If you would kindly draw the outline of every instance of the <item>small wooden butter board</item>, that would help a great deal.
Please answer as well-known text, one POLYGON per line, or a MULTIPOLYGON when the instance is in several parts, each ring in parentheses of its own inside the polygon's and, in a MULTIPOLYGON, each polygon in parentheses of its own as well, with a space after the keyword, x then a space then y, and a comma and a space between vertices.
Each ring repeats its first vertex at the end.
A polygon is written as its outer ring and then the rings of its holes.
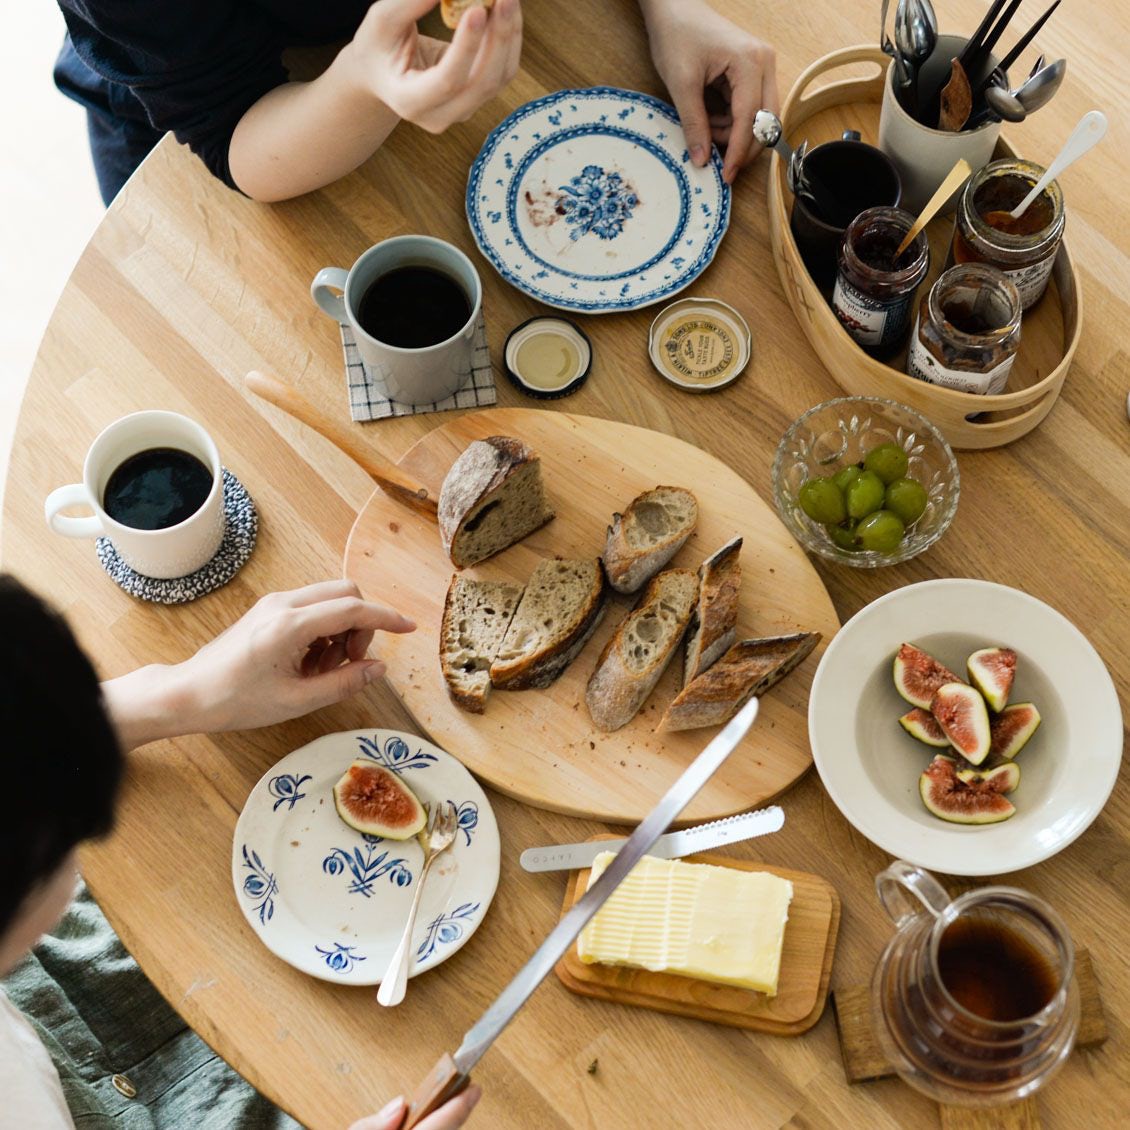
MULTIPOLYGON (((723 1024, 788 1036, 802 1034, 818 1021, 825 1007, 841 910, 839 895, 829 883, 816 875, 707 853, 688 857, 683 862, 710 864, 748 871, 764 871, 792 881, 794 892, 785 929, 777 995, 773 998, 755 991, 681 976, 626 967, 581 962, 574 944, 554 968, 558 977, 569 990, 585 996, 723 1024)), ((572 872, 561 911, 563 916, 586 891, 590 870, 572 872)))

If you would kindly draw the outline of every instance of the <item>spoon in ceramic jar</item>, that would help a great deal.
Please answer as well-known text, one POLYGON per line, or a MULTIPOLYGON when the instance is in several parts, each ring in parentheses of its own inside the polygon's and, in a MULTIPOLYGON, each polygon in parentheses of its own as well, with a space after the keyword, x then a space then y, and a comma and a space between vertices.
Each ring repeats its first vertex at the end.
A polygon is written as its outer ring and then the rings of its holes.
POLYGON ((911 116, 918 118, 918 73, 922 65, 932 54, 937 42, 937 23, 935 14, 929 0, 900 0, 895 15, 895 44, 902 57, 906 71, 905 81, 911 116))
POLYGON ((1057 92, 1065 76, 1067 64, 1066 59, 1059 59, 1046 66, 1042 66, 1042 57, 1041 64, 1013 94, 1029 114, 1043 107, 1057 92))

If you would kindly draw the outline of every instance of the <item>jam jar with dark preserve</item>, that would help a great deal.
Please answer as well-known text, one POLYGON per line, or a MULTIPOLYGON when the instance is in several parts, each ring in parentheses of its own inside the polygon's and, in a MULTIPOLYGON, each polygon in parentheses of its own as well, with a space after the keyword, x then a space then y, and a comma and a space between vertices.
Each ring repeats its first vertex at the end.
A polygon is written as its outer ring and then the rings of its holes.
POLYGON ((1008 157, 986 165, 969 179, 958 203, 952 244, 948 263, 986 262, 1002 270, 1017 287, 1025 310, 1031 308, 1045 292, 1065 226, 1064 200, 1057 181, 1052 181, 1018 218, 1013 219, 1010 213, 1023 200, 1046 170, 1040 164, 1008 157))
POLYGON ((877 206, 860 213, 847 228, 838 254, 838 269, 832 303, 835 313, 849 334, 866 352, 879 359, 889 357, 901 347, 907 334, 914 295, 929 268, 929 248, 925 233, 919 233, 902 254, 897 254, 899 245, 914 223, 914 217, 901 209, 877 206))

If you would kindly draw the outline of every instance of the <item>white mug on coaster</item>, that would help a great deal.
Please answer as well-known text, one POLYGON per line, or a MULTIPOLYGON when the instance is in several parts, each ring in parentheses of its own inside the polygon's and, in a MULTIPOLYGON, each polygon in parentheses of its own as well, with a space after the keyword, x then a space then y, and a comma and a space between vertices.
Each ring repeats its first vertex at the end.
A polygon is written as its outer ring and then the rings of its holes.
POLYGON ((88 451, 83 468, 83 482, 57 488, 45 500, 45 517, 53 531, 69 537, 108 537, 124 562, 138 573, 152 578, 165 579, 187 576, 205 565, 218 552, 225 530, 222 467, 218 451, 210 436, 196 422, 176 413, 156 410, 138 412, 117 420, 102 431, 88 451), (112 474, 134 455, 161 448, 185 452, 199 460, 211 475, 211 487, 200 506, 185 519, 163 528, 138 528, 114 519, 106 511, 106 490, 112 474), (92 509, 93 516, 73 517, 62 514, 61 510, 78 505, 92 509))
MULTIPOLYGON (((348 270, 332 267, 319 271, 311 285, 311 295, 322 310, 340 323, 347 323, 381 393, 390 400, 409 405, 431 404, 451 396, 470 379, 473 366, 474 338, 482 307, 482 289, 479 277, 468 257, 455 247, 439 239, 422 235, 407 235, 387 239, 365 251, 348 270), (440 340, 410 347, 381 340, 377 336, 363 326, 360 314, 367 292, 382 277, 407 268, 419 268, 442 275, 460 289, 470 311, 465 321, 440 340)), ((407 307, 404 294, 397 295, 399 322, 414 323, 424 331, 434 312, 423 302, 418 310, 407 307)))

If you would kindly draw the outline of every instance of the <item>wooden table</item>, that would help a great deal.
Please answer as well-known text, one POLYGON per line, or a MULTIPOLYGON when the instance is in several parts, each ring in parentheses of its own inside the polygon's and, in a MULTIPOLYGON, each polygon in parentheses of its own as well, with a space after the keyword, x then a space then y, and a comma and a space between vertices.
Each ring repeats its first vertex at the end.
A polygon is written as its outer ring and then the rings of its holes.
MULTIPOLYGON (((462 214, 465 173, 488 128, 518 103, 563 86, 607 82, 658 92, 634 3, 527 1, 523 71, 503 97, 439 139, 406 126, 360 171, 326 190, 280 206, 259 206, 226 190, 180 147, 163 142, 114 204, 76 267, 43 340, 18 425, 3 516, 4 564, 60 604, 106 677, 146 661, 182 659, 267 591, 339 574, 346 535, 371 486, 364 474, 325 442, 247 396, 240 381, 249 368, 274 369, 327 411, 345 411, 338 335, 308 298, 309 279, 325 264, 346 264, 378 238, 422 229, 448 238, 477 257, 462 214), (247 568, 221 593, 172 610, 136 603, 104 579, 90 545, 50 535, 41 508, 49 489, 77 478, 91 437, 120 414, 147 407, 175 409, 205 422, 263 514, 259 545, 247 568)), ((416 981, 404 1007, 382 1012, 367 993, 332 987, 299 974, 272 957, 245 925, 230 884, 233 824, 252 785, 282 754, 326 731, 409 723, 392 692, 383 686, 346 705, 267 731, 165 742, 135 754, 114 836, 82 853, 85 875, 123 940, 171 1003, 210 1044, 271 1098, 313 1128, 341 1127, 417 1081, 497 993, 558 918, 565 876, 522 873, 517 854, 530 845, 581 839, 602 828, 492 796, 503 838, 502 878, 494 908, 473 940, 438 971, 416 981)), ((1125 211, 1130 137, 1117 117, 1106 142, 1065 178, 1071 243, 1084 277, 1086 331, 1060 402, 1037 432, 1005 449, 961 456, 962 500, 951 530, 931 552, 897 569, 821 569, 842 619, 891 588, 935 576, 974 575, 1020 587, 1052 603, 1079 624, 1107 660, 1124 702, 1130 687, 1130 523, 1127 395, 1130 268, 1125 211)), ((474 1124, 494 1128, 934 1126, 934 1106, 897 1081, 846 1086, 830 1013, 803 1038, 780 1039, 579 999, 550 978, 475 1072, 486 1092, 474 1124)), ((598 357, 593 377, 567 408, 673 432, 717 453, 767 495, 772 451, 781 432, 804 409, 839 392, 799 334, 779 288, 767 241, 764 158, 739 183, 728 239, 696 290, 735 302, 755 328, 755 360, 741 382, 711 398, 689 398, 655 376, 643 351, 650 311, 585 321, 598 357)), ((1127 1061, 1130 791, 1124 774, 1103 814, 1080 840, 1049 862, 1009 879, 1052 900, 1096 961, 1112 1036, 1102 1050, 1079 1053, 1039 1101, 1048 1127, 1115 1126, 1130 1108, 1127 1061)), ((845 903, 833 985, 864 982, 890 932, 870 882, 888 857, 851 830, 811 774, 786 796, 787 829, 735 853, 824 875, 845 903)), ((1065 89, 1030 125, 1008 131, 1023 152, 1046 162, 1082 112, 1097 104, 1115 112, 1124 100, 1130 7, 1094 9, 1064 4, 1040 39, 1041 49, 1072 61, 1065 89)), ((812 57, 876 33, 878 3, 849 21, 847 5, 739 4, 718 5, 777 43, 784 87, 812 57)), ((507 328, 539 310, 479 261, 495 359, 507 328)), ((371 424, 364 438, 395 458, 438 421, 428 416, 371 424)), ((958 0, 939 9, 944 29, 974 27, 984 5, 958 0)), ((503 381, 499 403, 520 403, 503 381)))

